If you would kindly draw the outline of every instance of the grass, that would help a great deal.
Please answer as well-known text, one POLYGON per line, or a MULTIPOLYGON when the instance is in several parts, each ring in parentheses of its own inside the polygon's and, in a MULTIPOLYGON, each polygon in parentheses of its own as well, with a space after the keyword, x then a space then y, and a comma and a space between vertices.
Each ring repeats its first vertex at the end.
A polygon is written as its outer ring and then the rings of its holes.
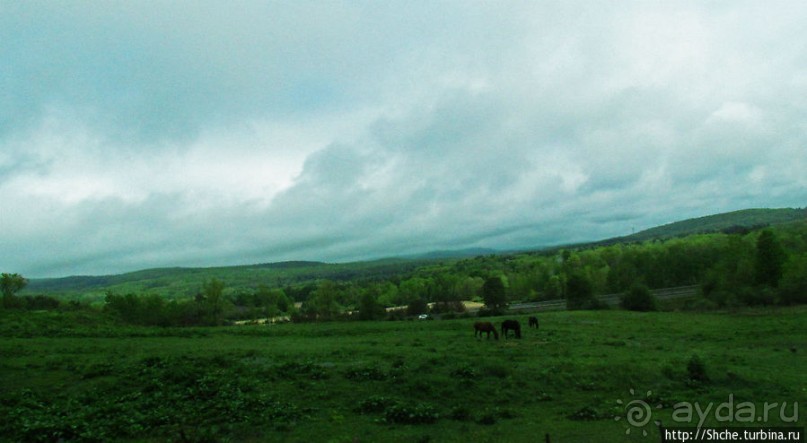
MULTIPOLYGON (((247 441, 322 441, 326 442, 423 441, 541 441, 548 432, 554 442, 623 441, 659 441, 653 422, 638 428, 627 424, 626 405, 637 398, 662 408, 652 410, 652 418, 668 425, 697 426, 673 419, 676 403, 753 403, 761 413, 765 402, 788 402, 784 421, 776 408, 764 425, 805 426, 803 411, 792 424, 793 403, 807 404, 807 331, 804 327, 807 306, 719 313, 550 312, 541 314, 541 330, 526 329, 526 316, 523 320, 523 340, 474 339, 471 319, 434 321, 366 322, 172 329, 123 327, 69 313, 0 314, 0 440, 21 441, 247 441)), ((750 425, 746 423, 719 423, 712 413, 705 425, 750 425)))

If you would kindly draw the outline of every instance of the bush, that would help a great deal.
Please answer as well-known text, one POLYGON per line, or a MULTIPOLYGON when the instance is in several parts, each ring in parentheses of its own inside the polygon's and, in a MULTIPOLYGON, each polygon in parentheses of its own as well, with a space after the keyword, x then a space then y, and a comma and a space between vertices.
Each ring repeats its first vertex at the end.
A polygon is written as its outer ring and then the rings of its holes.
POLYGON ((630 289, 630 290, 622 295, 620 305, 625 309, 633 311, 640 311, 644 312, 649 311, 654 311, 658 310, 658 305, 656 297, 651 292, 648 287, 642 284, 634 284, 630 289))
POLYGON ((801 254, 803 255, 794 257, 788 262, 779 285, 780 302, 787 305, 794 304, 807 303, 807 254, 801 254))
POLYGON ((706 371, 706 366, 704 361, 697 355, 693 355, 690 359, 687 364, 687 373, 690 381, 701 383, 710 381, 706 371))
POLYGON ((425 404, 410 405, 394 404, 385 409, 385 419, 388 423, 409 424, 429 424, 434 423, 439 419, 439 415, 431 405, 425 404))
POLYGON ((427 303, 424 299, 420 298, 416 298, 410 302, 407 306, 406 314, 410 316, 414 316, 427 313, 429 308, 427 303))
POLYGON ((468 365, 464 365, 456 368, 451 371, 451 376, 455 378, 468 379, 472 379, 477 376, 477 372, 472 366, 468 365))
POLYGON ((461 313, 466 311, 465 306, 462 301, 454 300, 456 301, 442 301, 435 303, 431 310, 432 313, 445 313, 444 317, 449 314, 455 315, 455 313, 461 313))
POLYGON ((483 367, 482 370, 484 374, 492 377, 499 378, 505 378, 511 375, 511 369, 508 365, 497 363, 492 363, 483 367))
POLYGON ((321 380, 329 378, 329 375, 323 366, 310 361, 308 362, 287 362, 277 367, 277 374, 285 378, 296 377, 301 377, 313 380, 321 380))
POLYGON ((684 310, 693 311, 707 311, 714 310, 718 308, 718 304, 710 299, 699 297, 689 300, 684 303, 683 308, 684 310))
POLYGON ((360 402, 356 411, 363 414, 382 413, 387 409, 399 403, 395 400, 388 397, 380 396, 372 396, 360 402))
POLYGON ((25 310, 54 310, 60 308, 60 302, 55 298, 43 295, 36 295, 34 296, 30 296, 20 297, 20 301, 25 310))
POLYGON ((361 368, 352 368, 347 370, 344 375, 347 379, 355 381, 382 381, 388 378, 387 374, 381 369, 374 367, 363 367, 361 368))
POLYGON ((500 316, 504 314, 504 310, 502 309, 489 309, 485 307, 481 307, 477 312, 476 316, 481 318, 483 317, 500 316))
POLYGON ((594 296, 592 284, 589 279, 582 275, 578 274, 573 274, 568 279, 566 287, 566 299, 567 309, 571 310, 594 309, 600 308, 600 304, 594 296))
POLYGON ((457 406, 450 411, 449 417, 454 420, 459 421, 468 421, 472 419, 472 415, 470 409, 464 406, 457 406))
POLYGON ((756 288, 746 287, 737 290, 738 298, 744 305, 751 306, 766 306, 775 304, 777 298, 775 290, 769 287, 760 287, 756 288))
POLYGON ((587 421, 607 419, 612 417, 612 414, 608 412, 604 412, 590 406, 583 406, 583 407, 573 412, 567 416, 570 420, 581 421, 587 421))

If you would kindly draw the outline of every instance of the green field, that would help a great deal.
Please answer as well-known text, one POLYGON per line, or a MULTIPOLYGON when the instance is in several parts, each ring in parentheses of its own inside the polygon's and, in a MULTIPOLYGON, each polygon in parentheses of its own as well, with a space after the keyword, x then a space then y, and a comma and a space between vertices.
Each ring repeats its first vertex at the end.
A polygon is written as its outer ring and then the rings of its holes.
POLYGON ((622 311, 555 312, 539 314, 540 330, 526 329, 526 316, 518 316, 524 328, 523 340, 474 339, 472 320, 351 322, 181 329, 117 326, 83 312, 1 313, 0 333, 0 439, 6 441, 270 441, 332 441, 336 442, 413 441, 542 441, 547 433, 553 442, 625 441, 659 441, 653 419, 668 425, 698 425, 697 413, 691 423, 681 423, 681 402, 718 405, 732 400, 733 409, 747 401, 731 422, 719 422, 712 412, 705 425, 745 425, 749 404, 761 417, 765 403, 778 403, 761 425, 805 426, 805 412, 793 407, 807 405, 807 306, 709 313, 675 312, 641 313, 622 311), (653 406, 651 422, 643 426, 631 426, 627 421, 628 403, 638 398, 653 406), (687 368, 696 354, 703 365, 687 368))

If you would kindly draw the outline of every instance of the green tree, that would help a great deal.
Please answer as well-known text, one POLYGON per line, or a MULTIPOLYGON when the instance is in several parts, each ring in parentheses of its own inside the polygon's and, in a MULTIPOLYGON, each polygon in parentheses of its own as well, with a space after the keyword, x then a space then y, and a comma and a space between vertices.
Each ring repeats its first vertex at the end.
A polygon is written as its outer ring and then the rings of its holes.
MULTIPOLYGON (((278 315, 282 312, 289 312, 290 308, 293 304, 283 289, 271 289, 265 285, 259 285, 251 296, 251 301, 249 301, 249 306, 260 307, 266 317, 273 317, 278 315)), ((250 300, 250 297, 242 297, 240 298, 250 300)), ((245 306, 244 299, 240 303, 245 306)))
POLYGON ((406 314, 412 316, 417 315, 424 314, 428 312, 428 304, 425 299, 419 297, 412 300, 407 306, 406 314))
POLYGON ((337 301, 338 294, 336 284, 329 280, 323 280, 318 286, 316 290, 312 293, 312 297, 309 301, 310 307, 316 315, 318 320, 329 320, 334 318, 340 311, 340 307, 337 301))
POLYGON ((770 230, 767 229, 761 232, 757 240, 755 267, 755 271, 756 283, 776 288, 783 273, 784 264, 787 258, 786 253, 775 234, 770 230))
POLYGON ((501 278, 497 276, 486 278, 482 288, 482 296, 486 307, 492 311, 500 311, 507 306, 507 300, 505 287, 501 278))
POLYGON ((479 277, 472 277, 468 276, 458 282, 455 289, 458 299, 463 300, 473 300, 475 297, 480 295, 485 281, 479 277))
POLYGON ((566 290, 567 310, 591 309, 597 306, 597 302, 594 296, 593 289, 590 281, 583 275, 579 273, 575 273, 568 277, 566 285, 566 290))
POLYGON ((620 303, 623 308, 634 311, 653 311, 657 310, 657 300, 646 285, 642 284, 634 284, 627 292, 622 295, 620 303))
POLYGON ((787 304, 807 303, 807 253, 791 257, 786 265, 780 283, 779 290, 782 303, 787 304))
POLYGON ((288 297, 283 289, 276 289, 271 292, 276 295, 275 302, 277 309, 281 312, 288 313, 294 306, 293 301, 288 297))
POLYGON ((429 280, 421 277, 413 277, 401 282, 399 286, 399 293, 403 302, 407 304, 419 298, 428 299, 429 293, 428 289, 429 285, 429 280))
POLYGON ((383 283, 375 284, 375 291, 377 292, 378 296, 377 300, 379 304, 386 307, 399 305, 404 303, 399 298, 399 294, 398 287, 394 284, 390 282, 383 283))
POLYGON ((560 275, 552 275, 547 281, 544 287, 544 298, 549 300, 554 299, 562 298, 564 282, 562 280, 560 275))
POLYGON ((197 301, 201 302, 206 319, 208 323, 216 324, 220 324, 223 318, 224 306, 223 294, 225 286, 224 282, 218 280, 214 278, 203 283, 201 296, 197 296, 197 301))
POLYGON ((110 291, 106 291, 104 310, 111 313, 120 319, 128 323, 136 323, 139 316, 140 306, 140 299, 134 294, 118 295, 110 291))
POLYGON ((11 307, 14 303, 14 297, 16 293, 24 288, 28 284, 28 280, 16 273, 11 274, 7 273, 3 273, 0 276, 0 291, 3 297, 2 304, 6 307, 11 307))
POLYGON ((382 318, 386 312, 383 306, 379 304, 374 294, 368 291, 361 296, 359 302, 359 320, 374 320, 382 318))

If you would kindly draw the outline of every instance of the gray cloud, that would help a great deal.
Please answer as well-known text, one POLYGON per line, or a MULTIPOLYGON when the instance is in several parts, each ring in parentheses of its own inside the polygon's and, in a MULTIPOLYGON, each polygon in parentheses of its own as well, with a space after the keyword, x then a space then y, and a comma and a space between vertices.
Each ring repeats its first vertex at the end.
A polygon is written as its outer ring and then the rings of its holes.
POLYGON ((604 238, 683 218, 748 207, 804 206, 807 195, 807 71, 803 28, 807 10, 800 2, 703 4, 683 3, 413 3, 242 2, 94 4, 1 3, 0 10, 0 225, 0 269, 38 276, 118 272, 148 267, 238 264, 292 259, 351 260, 464 247, 522 248, 604 238))

